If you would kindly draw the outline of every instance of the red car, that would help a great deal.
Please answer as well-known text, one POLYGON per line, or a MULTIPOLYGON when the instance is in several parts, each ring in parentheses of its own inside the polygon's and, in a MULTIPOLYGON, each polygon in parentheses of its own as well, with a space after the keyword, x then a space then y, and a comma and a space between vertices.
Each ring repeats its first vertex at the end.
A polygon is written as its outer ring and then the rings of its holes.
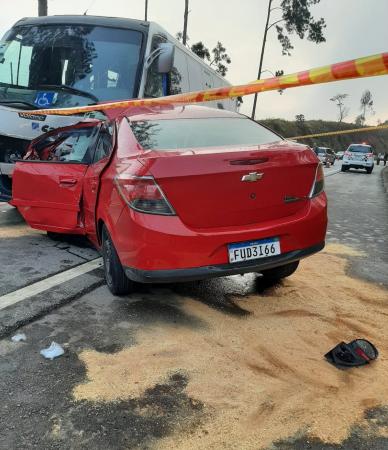
POLYGON ((13 203, 31 227, 56 233, 86 235, 103 254, 107 285, 115 295, 131 292, 135 282, 150 283, 186 281, 253 272, 261 273, 268 280, 277 280, 290 275, 296 270, 299 260, 324 248, 327 219, 327 204, 322 167, 313 151, 309 147, 285 140, 275 133, 240 114, 197 106, 134 109, 115 114, 107 121, 88 120, 71 127, 54 130, 33 141, 22 161, 17 162, 13 177, 13 203))

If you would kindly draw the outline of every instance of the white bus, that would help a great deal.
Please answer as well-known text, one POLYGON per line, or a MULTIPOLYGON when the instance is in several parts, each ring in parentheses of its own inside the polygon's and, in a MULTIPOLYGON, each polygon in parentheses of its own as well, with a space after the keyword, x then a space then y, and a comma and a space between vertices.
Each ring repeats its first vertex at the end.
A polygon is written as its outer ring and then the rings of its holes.
MULTIPOLYGON (((99 102, 135 98, 157 97, 229 85, 229 83, 192 52, 155 23, 130 19, 88 16, 56 16, 25 18, 18 21, 5 35, 0 44, 0 201, 9 201, 11 194, 12 174, 15 161, 21 158, 30 140, 54 128, 70 125, 80 120, 80 116, 25 116, 25 111, 41 108, 56 107, 69 107, 94 104, 99 102)), ((234 99, 208 103, 209 106, 232 110, 237 110, 237 103, 234 99)))

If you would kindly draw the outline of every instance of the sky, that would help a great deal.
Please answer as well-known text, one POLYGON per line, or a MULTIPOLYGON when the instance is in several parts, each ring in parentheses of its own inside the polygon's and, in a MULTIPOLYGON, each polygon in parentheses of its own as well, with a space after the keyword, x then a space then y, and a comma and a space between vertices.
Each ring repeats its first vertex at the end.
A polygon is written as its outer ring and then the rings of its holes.
MULTIPOLYGON (((326 43, 317 44, 291 36, 294 49, 291 56, 282 56, 281 47, 277 40, 275 27, 270 30, 263 67, 273 72, 281 68, 286 74, 373 54, 388 51, 388 29, 386 22, 388 15, 388 0, 321 0, 320 4, 313 7, 311 11, 316 18, 324 17, 328 26, 325 31, 326 43)), ((267 0, 190 0, 190 8, 188 34, 192 43, 202 40, 208 48, 213 48, 219 40, 224 44, 232 61, 226 78, 233 84, 240 84, 256 79, 259 55, 265 20, 267 0)), ((351 110, 345 121, 352 122, 359 113, 360 97, 365 89, 371 90, 374 101, 375 115, 367 117, 367 124, 376 124, 378 120, 388 120, 388 76, 351 80, 321 85, 290 89, 279 95, 276 91, 259 94, 257 118, 261 119, 278 117, 293 120, 297 114, 304 114, 306 119, 337 120, 337 108, 329 99, 340 92, 348 94, 347 105, 351 110)), ((48 0, 50 14, 83 14, 88 7, 88 14, 144 19, 144 0, 48 0)), ((184 0, 149 0, 149 19, 158 23, 174 35, 183 28, 184 0)), ((0 4, 6 3, 7 7, 2 9, 0 17, 0 35, 22 17, 37 15, 37 0, 0 0, 0 4)), ((245 98, 240 112, 247 114, 251 112, 252 96, 245 98)), ((274 20, 280 18, 274 10, 274 20)))

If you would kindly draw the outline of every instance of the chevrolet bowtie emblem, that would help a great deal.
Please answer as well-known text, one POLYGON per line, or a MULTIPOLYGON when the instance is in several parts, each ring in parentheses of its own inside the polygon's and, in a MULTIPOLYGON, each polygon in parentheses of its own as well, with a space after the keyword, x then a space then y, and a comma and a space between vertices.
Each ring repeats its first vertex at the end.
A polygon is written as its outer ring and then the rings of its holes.
POLYGON ((247 175, 244 175, 241 180, 241 181, 246 182, 255 182, 261 179, 265 175, 262 173, 252 172, 247 175))

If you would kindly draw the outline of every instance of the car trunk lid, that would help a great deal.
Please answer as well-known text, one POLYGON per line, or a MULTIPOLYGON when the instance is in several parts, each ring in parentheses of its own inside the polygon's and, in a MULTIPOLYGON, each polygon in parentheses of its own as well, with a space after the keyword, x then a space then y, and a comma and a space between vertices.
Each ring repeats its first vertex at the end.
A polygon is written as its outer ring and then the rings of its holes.
POLYGON ((284 141, 273 144, 244 148, 213 148, 178 151, 148 151, 139 159, 154 177, 178 215, 186 225, 196 228, 204 228, 246 225, 274 220, 293 215, 305 207, 313 184, 317 165, 317 158, 308 147, 284 141))

